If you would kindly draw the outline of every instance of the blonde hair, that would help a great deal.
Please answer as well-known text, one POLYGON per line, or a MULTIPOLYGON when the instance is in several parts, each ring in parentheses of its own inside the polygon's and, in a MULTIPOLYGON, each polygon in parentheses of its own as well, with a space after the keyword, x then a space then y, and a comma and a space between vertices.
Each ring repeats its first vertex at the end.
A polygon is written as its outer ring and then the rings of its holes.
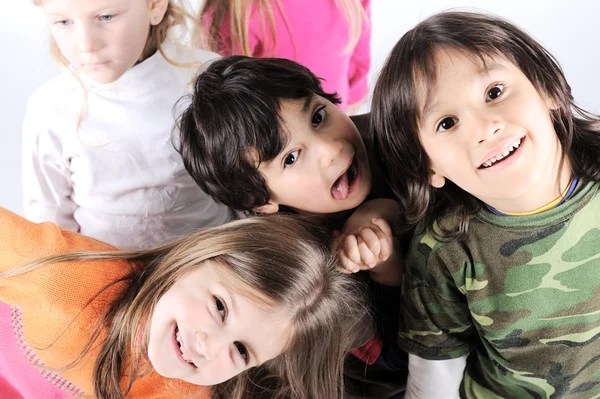
POLYGON ((272 215, 249 218, 211 229, 202 230, 170 244, 151 250, 78 253, 64 254, 42 259, 1 277, 18 275, 51 263, 81 260, 126 260, 137 266, 130 275, 108 286, 127 281, 129 287, 106 311, 79 357, 66 367, 73 367, 94 347, 101 346, 94 368, 94 396, 100 399, 123 399, 136 379, 148 372, 144 367, 149 335, 149 320, 157 302, 180 277, 210 260, 232 276, 228 281, 243 294, 252 294, 251 299, 262 298, 266 303, 283 309, 291 318, 288 346, 281 355, 257 367, 247 370, 213 389, 213 398, 241 399, 258 397, 306 399, 321 398, 342 399, 344 392, 342 383, 344 358, 349 350, 365 342, 372 333, 370 316, 366 308, 365 287, 354 278, 336 271, 336 260, 328 249, 329 234, 307 220, 292 216, 272 215), (96 342, 104 329, 108 333, 103 342, 96 342), (123 375, 128 376, 121 387, 123 375))
MULTIPOLYGON (((158 24, 154 25, 150 24, 150 28, 146 42, 138 63, 143 61, 151 56, 158 50, 168 62, 174 65, 179 65, 168 58, 162 50, 162 45, 166 40, 170 29, 176 26, 185 27, 188 21, 192 21, 192 25, 197 23, 183 4, 179 5, 175 4, 175 0, 169 0, 167 8, 163 18, 158 24)), ((62 53, 52 35, 50 38, 50 51, 53 59, 62 69, 67 69, 70 63, 62 53)), ((76 129, 78 132, 82 121, 87 104, 87 93, 82 81, 78 75, 69 70, 81 86, 83 95, 82 106, 79 112, 76 125, 76 129)), ((33 0, 34 5, 41 7, 44 0, 33 0)))
MULTIPOLYGON (((266 30, 275 46, 271 51, 275 51, 277 47, 275 21, 273 15, 273 2, 284 19, 284 23, 288 25, 287 18, 284 13, 279 0, 205 0, 199 14, 200 28, 194 32, 194 42, 205 48, 218 53, 223 44, 220 29, 226 15, 229 15, 229 24, 231 28, 231 42, 226 44, 231 46, 233 53, 239 55, 254 56, 250 50, 248 34, 249 30, 249 21, 253 7, 256 7, 259 14, 262 33, 266 37, 266 30), (208 16, 210 16, 210 27, 203 26, 208 16)), ((342 10, 350 27, 350 38, 343 53, 346 53, 354 49, 360 37, 363 20, 369 23, 368 18, 360 0, 335 0, 336 6, 342 10)), ((274 56, 274 54, 266 54, 266 56, 274 56)))

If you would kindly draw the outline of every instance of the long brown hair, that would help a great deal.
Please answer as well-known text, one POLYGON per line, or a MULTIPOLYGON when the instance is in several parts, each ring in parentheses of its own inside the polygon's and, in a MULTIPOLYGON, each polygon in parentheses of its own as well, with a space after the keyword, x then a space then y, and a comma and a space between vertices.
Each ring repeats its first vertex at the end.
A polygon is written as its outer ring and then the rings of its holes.
POLYGON ((124 398, 135 380, 146 373, 144 355, 147 351, 149 328, 147 321, 159 299, 181 276, 210 260, 228 272, 233 289, 239 289, 241 294, 253 294, 282 309, 292 317, 289 344, 281 355, 257 367, 248 370, 214 388, 212 397, 222 399, 262 398, 343 398, 342 378, 344 358, 348 351, 366 341, 372 332, 363 286, 352 277, 335 271, 336 259, 328 250, 329 234, 307 220, 292 216, 272 215, 250 218, 214 228, 199 231, 187 237, 155 249, 125 252, 120 251, 64 254, 42 259, 1 277, 18 275, 51 263, 81 260, 126 260, 136 266, 129 276, 110 285, 126 282, 129 286, 105 313, 80 356, 67 367, 72 367, 94 347, 101 346, 94 368, 94 396, 101 399, 124 398), (96 342, 102 331, 108 331, 104 342, 96 342))
POLYGON ((419 122, 422 111, 418 89, 424 85, 429 91, 435 86, 437 67, 435 53, 440 49, 451 48, 460 50, 477 58, 485 65, 486 57, 505 56, 517 66, 532 83, 539 93, 549 97, 558 107, 550 111, 556 133, 562 146, 563 156, 568 157, 576 176, 585 181, 600 181, 600 127, 598 118, 575 105, 570 87, 558 62, 546 49, 520 28, 501 18, 482 14, 465 12, 443 12, 428 18, 406 33, 394 47, 383 68, 374 89, 372 109, 372 128, 390 184, 401 205, 405 225, 411 227, 422 221, 427 228, 442 216, 452 217, 453 221, 440 227, 441 234, 448 238, 466 238, 469 218, 482 208, 482 202, 449 181, 439 190, 429 184, 431 161, 419 141, 419 122))
MULTIPOLYGON (((275 44, 273 49, 267 49, 267 53, 260 56, 267 57, 275 57, 277 44, 275 21, 273 14, 274 6, 284 19, 284 23, 288 24, 287 17, 284 13, 279 0, 205 0, 199 14, 200 25, 194 33, 194 40, 202 47, 218 53, 224 44, 232 49, 233 54, 238 55, 255 56, 252 52, 249 45, 249 21, 253 10, 257 10, 263 37, 270 37, 270 42, 275 44), (220 30, 223 23, 228 23, 231 28, 231 43, 223 43, 220 30), (227 15, 229 20, 225 21, 227 15), (208 20, 211 23, 205 24, 208 20)), ((350 38, 345 51, 350 51, 355 47, 360 37, 363 20, 369 23, 368 18, 360 0, 335 0, 336 6, 342 10, 350 26, 350 38)))

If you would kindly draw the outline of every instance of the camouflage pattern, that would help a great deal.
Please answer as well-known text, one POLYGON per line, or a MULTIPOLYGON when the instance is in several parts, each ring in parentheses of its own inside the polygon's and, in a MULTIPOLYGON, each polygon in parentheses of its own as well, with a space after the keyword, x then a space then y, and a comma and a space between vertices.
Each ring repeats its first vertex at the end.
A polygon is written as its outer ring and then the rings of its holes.
POLYGON ((522 217, 499 216, 485 210, 471 219, 469 240, 462 244, 456 241, 440 242, 429 231, 416 236, 410 247, 404 284, 399 344, 409 352, 426 359, 439 360, 459 357, 470 353, 461 389, 461 397, 473 398, 600 398, 600 197, 597 183, 581 184, 578 192, 563 205, 540 214, 522 217))

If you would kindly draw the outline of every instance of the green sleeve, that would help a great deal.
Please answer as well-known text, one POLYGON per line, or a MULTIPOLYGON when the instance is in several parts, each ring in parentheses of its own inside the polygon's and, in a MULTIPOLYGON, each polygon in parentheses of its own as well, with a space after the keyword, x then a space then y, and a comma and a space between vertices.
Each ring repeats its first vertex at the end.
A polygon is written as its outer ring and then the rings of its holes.
MULTIPOLYGON (((435 241, 427 232, 413 238, 407 257, 407 270, 403 281, 399 328, 399 345, 408 352, 425 359, 434 360, 444 360, 464 356, 471 351, 475 331, 466 298, 459 289, 461 276, 460 272, 451 273, 441 252, 445 244, 435 241)), ((455 263, 461 256, 451 256, 455 263)), ((453 269, 457 270, 464 269, 453 264, 453 269)))

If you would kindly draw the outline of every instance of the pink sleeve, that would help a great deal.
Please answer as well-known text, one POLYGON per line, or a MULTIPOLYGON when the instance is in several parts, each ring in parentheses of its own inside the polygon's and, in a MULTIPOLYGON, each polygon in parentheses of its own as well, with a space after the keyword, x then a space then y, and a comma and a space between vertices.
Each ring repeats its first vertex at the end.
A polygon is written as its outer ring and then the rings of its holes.
POLYGON ((362 25, 361 34, 350 60, 349 71, 349 87, 348 104, 353 104, 363 99, 368 94, 368 85, 367 76, 370 66, 370 55, 371 23, 371 0, 362 0, 361 2, 365 11, 368 21, 363 20, 362 25))

